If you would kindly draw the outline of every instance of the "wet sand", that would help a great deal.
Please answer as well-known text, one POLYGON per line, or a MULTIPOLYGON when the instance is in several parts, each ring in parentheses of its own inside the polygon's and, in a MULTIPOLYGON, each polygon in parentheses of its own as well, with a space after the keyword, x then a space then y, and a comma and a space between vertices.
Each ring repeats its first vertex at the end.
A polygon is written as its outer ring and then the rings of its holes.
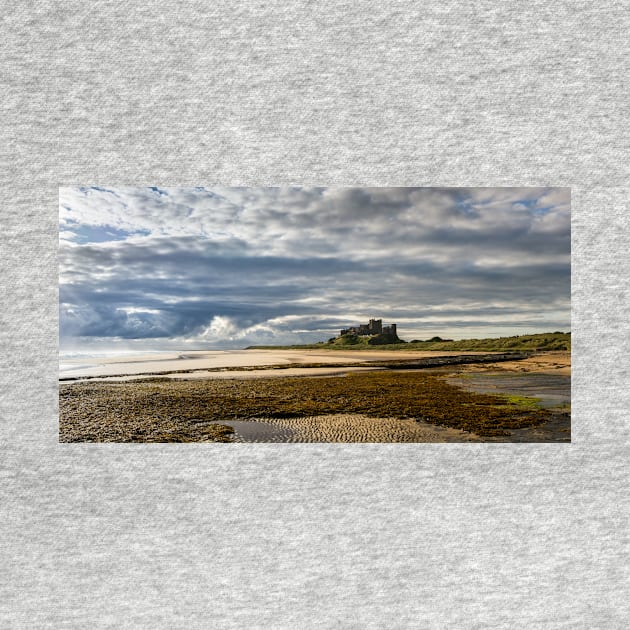
MULTIPOLYGON (((159 373, 155 376, 175 381, 202 380, 243 380, 297 376, 313 376, 317 377, 336 376, 384 369, 377 367, 344 366, 338 367, 287 367, 277 366, 275 367, 264 367, 253 369, 230 369, 196 370, 192 372, 180 373, 182 372, 159 373)), ((83 379, 79 378, 73 382, 131 382, 154 376, 151 374, 132 374, 134 375, 93 377, 83 379)))
MULTIPOLYGON (((60 379, 99 378, 111 380, 129 380, 157 375, 170 378, 263 378, 268 376, 311 375, 341 373, 330 370, 334 364, 354 363, 358 364, 376 360, 417 359, 437 356, 459 356, 463 352, 438 352, 432 351, 404 352, 376 350, 359 351, 267 350, 254 349, 227 351, 195 351, 191 352, 117 356, 91 359, 69 359, 64 361, 60 379), (304 364, 324 364, 326 367, 308 367, 304 364), (281 372, 276 368, 287 366, 281 372)), ((472 352, 466 354, 485 354, 472 352)))
POLYGON ((477 437, 470 433, 460 430, 432 425, 424 422, 408 419, 369 417, 358 414, 337 414, 331 415, 284 419, 266 418, 249 421, 235 421, 229 420, 220 422, 234 429, 233 442, 335 443, 366 443, 409 442, 431 443, 477 441, 477 437))
POLYGON ((548 351, 533 354, 528 358, 518 361, 510 361, 493 364, 461 366, 461 371, 465 373, 473 372, 476 373, 499 372, 524 373, 552 374, 570 376, 571 372, 571 353, 567 351, 548 351))

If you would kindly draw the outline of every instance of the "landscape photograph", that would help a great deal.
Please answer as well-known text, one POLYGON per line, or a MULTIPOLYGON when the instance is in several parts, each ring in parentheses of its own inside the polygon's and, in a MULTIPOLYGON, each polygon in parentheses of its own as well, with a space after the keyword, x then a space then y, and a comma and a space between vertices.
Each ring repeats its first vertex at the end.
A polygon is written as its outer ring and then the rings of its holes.
POLYGON ((67 186, 59 189, 59 442, 339 443, 509 443, 571 441, 571 205, 570 188, 284 187, 133 187, 67 186))

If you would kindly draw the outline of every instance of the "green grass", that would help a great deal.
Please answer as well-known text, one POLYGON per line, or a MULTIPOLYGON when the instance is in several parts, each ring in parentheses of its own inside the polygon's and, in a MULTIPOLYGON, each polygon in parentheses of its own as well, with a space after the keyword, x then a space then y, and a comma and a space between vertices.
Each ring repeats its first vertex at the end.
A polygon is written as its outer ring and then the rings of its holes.
POLYGON ((425 350, 438 351, 465 351, 516 352, 525 350, 556 351, 571 351, 571 333, 554 332, 518 336, 494 338, 460 340, 452 341, 417 341, 405 343, 378 345, 368 345, 368 337, 358 337, 356 341, 343 338, 337 338, 331 342, 323 342, 312 344, 284 346, 250 346, 251 349, 284 349, 351 350, 386 350, 421 351, 425 350))
POLYGON ((541 398, 528 397, 517 395, 506 395, 496 394, 499 396, 504 396, 506 401, 508 405, 516 406, 522 409, 525 408, 534 409, 540 407, 539 403, 541 402, 541 398))

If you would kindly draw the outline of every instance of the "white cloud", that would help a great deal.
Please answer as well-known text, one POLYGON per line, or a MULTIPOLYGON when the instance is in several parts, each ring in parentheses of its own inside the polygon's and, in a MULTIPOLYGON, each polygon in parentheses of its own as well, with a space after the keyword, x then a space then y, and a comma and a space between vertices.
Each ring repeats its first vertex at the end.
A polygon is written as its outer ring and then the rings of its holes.
POLYGON ((229 340, 233 340, 236 335, 240 332, 239 329, 230 318, 222 316, 214 316, 209 325, 199 336, 199 340, 211 340, 215 341, 224 339, 229 340))
POLYGON ((569 320, 570 192, 565 189, 283 188, 216 188, 209 189, 150 188, 65 188, 60 190, 60 282, 62 333, 70 337, 129 338, 134 337, 213 341, 227 340, 296 339, 306 331, 334 330, 339 322, 363 321, 367 316, 398 317, 414 312, 417 326, 438 306, 463 309, 472 319, 483 320, 484 304, 487 324, 518 319, 519 313, 533 320, 531 305, 556 322, 559 309, 545 310, 544 305, 560 294, 567 324, 569 320), (490 313, 487 304, 511 304, 512 315, 490 313))

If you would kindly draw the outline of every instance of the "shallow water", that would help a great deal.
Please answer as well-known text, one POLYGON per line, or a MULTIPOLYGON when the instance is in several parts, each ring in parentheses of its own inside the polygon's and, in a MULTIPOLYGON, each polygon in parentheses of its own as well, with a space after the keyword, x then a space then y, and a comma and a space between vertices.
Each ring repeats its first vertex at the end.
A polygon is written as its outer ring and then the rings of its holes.
POLYGON ((328 416, 293 418, 276 421, 252 420, 229 420, 215 421, 219 424, 233 428, 235 432, 232 441, 243 443, 347 443, 446 442, 469 442, 479 440, 472 434, 460 430, 431 424, 421 421, 371 418, 352 414, 343 415, 335 414, 328 416), (384 432, 378 429, 385 422, 384 432), (408 434, 411 429, 413 437, 408 434))
POLYGON ((293 430, 275 424, 259 421, 237 421, 229 420, 216 423, 234 428, 233 442, 249 443, 264 442, 288 442, 294 434, 293 430))
POLYGON ((552 408, 569 405, 571 401, 571 377, 566 375, 550 374, 497 374, 479 373, 477 374, 468 374, 463 378, 459 377, 449 378, 448 382, 464 389, 480 393, 513 395, 540 399, 537 405, 554 410, 550 421, 541 426, 524 428, 510 431, 510 436, 501 438, 485 438, 485 441, 514 442, 571 442, 571 422, 570 413, 552 408))
POLYGON ((453 377, 447 381, 459 387, 479 393, 500 394, 509 394, 527 397, 539 398, 541 407, 550 407, 570 403, 571 397, 571 377, 566 375, 546 374, 494 374, 481 373, 477 374, 469 374, 464 378, 453 377))

